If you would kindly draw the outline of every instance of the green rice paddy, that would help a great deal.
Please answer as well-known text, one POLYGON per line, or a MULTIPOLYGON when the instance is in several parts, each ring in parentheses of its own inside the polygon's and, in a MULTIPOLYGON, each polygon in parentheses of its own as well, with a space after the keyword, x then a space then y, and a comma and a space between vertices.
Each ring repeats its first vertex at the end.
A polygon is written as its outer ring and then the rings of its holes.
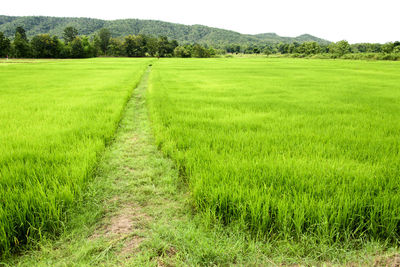
POLYGON ((54 236, 62 231, 68 209, 78 201, 93 176, 99 156, 112 139, 127 101, 148 65, 152 62, 147 98, 147 104, 157 147, 175 161, 183 182, 188 186, 192 207, 206 218, 228 225, 238 225, 253 235, 266 239, 295 241, 309 236, 321 242, 337 243, 355 240, 371 240, 399 245, 400 224, 400 62, 250 58, 181 59, 147 59, 99 58, 80 60, 60 60, 4 61, 0 63, 0 254, 7 254, 19 246, 47 235, 54 236))
POLYGON ((89 59, 91 60, 47 61, 12 61, 0 63, 0 255, 8 252, 19 245, 41 237, 46 234, 59 232, 65 219, 66 208, 72 205, 77 200, 94 170, 98 156, 112 136, 117 126, 125 104, 148 64, 150 59, 125 60, 121 59, 89 59))
POLYGON ((210 59, 186 60, 172 59, 160 61, 153 69, 148 99, 157 144, 166 154, 174 159, 190 189, 193 206, 205 215, 227 224, 238 223, 257 235, 267 238, 299 239, 305 236, 311 236, 325 242, 335 242, 355 240, 381 240, 398 243, 400 230, 400 64, 396 62, 380 62, 328 60, 268 59, 210 59))

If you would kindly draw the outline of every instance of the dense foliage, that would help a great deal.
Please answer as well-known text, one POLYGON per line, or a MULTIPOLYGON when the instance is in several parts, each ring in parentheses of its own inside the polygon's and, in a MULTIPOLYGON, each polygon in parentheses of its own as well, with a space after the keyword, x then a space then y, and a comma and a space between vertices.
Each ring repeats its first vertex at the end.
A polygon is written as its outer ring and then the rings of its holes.
POLYGON ((295 42, 290 44, 286 43, 278 43, 276 44, 268 43, 261 45, 252 45, 243 47, 237 44, 231 44, 225 47, 226 53, 232 53, 276 55, 287 57, 299 57, 328 58, 360 59, 369 59, 392 60, 400 60, 400 43, 399 41, 382 44, 376 43, 363 43, 349 44, 347 41, 343 40, 338 42, 329 44, 329 45, 306 41, 302 43, 295 42))
POLYGON ((189 187, 194 207, 205 215, 227 224, 239 225, 261 236, 274 239, 298 240, 307 237, 322 243, 350 242, 366 240, 387 241, 398 245, 400 230, 400 159, 399 155, 400 111, 400 75, 398 62, 361 62, 313 60, 236 58, 222 60, 214 59, 185 61, 177 59, 161 61, 153 67, 148 94, 150 112, 157 144, 166 154, 175 160, 183 178, 189 187))
MULTIPOLYGON (((167 36, 161 35, 157 37, 143 34, 129 35, 122 37, 113 37, 113 32, 107 28, 101 28, 94 36, 79 35, 79 31, 71 26, 66 27, 61 35, 62 39, 50 34, 37 34, 29 41, 24 27, 18 26, 15 30, 12 42, 4 33, 0 31, 0 57, 8 56, 19 58, 80 58, 100 56, 155 57, 212 57, 219 54, 229 53, 236 54, 262 54, 269 55, 274 54, 289 57, 343 58, 396 60, 400 60, 400 41, 390 42, 384 44, 366 43, 350 44, 344 40, 334 43, 320 43, 315 41, 291 42, 266 42, 255 44, 240 45, 239 43, 232 43, 211 47, 206 44, 179 44, 177 40, 169 40, 167 36)), ((270 34, 259 35, 267 39, 270 34)), ((303 41, 308 38, 299 38, 303 41)))
POLYGON ((273 43, 285 42, 285 43, 311 41, 315 41, 322 44, 328 44, 329 42, 325 40, 306 34, 293 38, 279 36, 273 33, 269 33, 254 35, 248 35, 242 34, 232 31, 198 25, 186 25, 150 20, 128 19, 107 21, 103 20, 87 18, 64 18, 37 16, 18 17, 0 16, 0 31, 4 32, 7 37, 11 38, 14 34, 16 25, 22 25, 27 31, 28 37, 46 33, 57 36, 61 38, 66 27, 75 27, 82 35, 92 36, 96 35, 102 28, 106 28, 110 30, 112 37, 123 37, 129 35, 138 35, 165 36, 170 39, 174 39, 183 45, 196 43, 220 48, 228 44, 237 43, 243 46, 254 44, 261 44, 266 42, 273 43))
POLYGON ((5 37, 3 33, 1 31, 0 33, 0 57, 6 57, 9 53, 11 47, 11 43, 9 39, 5 37))
POLYGON ((78 30, 72 27, 65 27, 63 34, 63 41, 56 36, 52 36, 48 34, 42 34, 36 35, 29 41, 23 27, 17 27, 15 33, 13 41, 5 37, 4 33, 0 32, 0 57, 4 57, 8 56, 16 58, 86 58, 99 56, 115 56, 138 57, 144 57, 148 56, 155 57, 171 57, 175 56, 182 57, 210 57, 216 54, 216 50, 212 48, 207 48, 198 44, 194 45, 179 46, 177 40, 169 40, 166 36, 154 37, 142 34, 136 35, 129 35, 122 38, 112 38, 110 30, 103 28, 92 38, 84 35, 78 36, 78 30))

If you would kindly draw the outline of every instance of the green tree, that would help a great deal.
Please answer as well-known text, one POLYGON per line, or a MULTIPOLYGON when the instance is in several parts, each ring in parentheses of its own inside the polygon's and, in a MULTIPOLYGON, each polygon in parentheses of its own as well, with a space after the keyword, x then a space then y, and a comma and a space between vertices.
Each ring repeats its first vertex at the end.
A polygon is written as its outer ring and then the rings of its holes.
POLYGON ((229 44, 225 46, 225 51, 228 53, 233 53, 234 52, 233 45, 231 44, 229 44))
POLYGON ((123 42, 118 38, 111 38, 108 47, 108 51, 109 55, 114 56, 122 56, 124 55, 124 51, 123 42))
POLYGON ((331 43, 328 47, 329 52, 338 56, 343 56, 343 55, 351 52, 351 47, 349 43, 345 40, 343 40, 335 43, 331 43))
POLYGON ((225 49, 227 53, 236 53, 236 54, 241 52, 241 46, 236 44, 227 44, 229 45, 225 46, 225 49))
POLYGON ((52 38, 53 42, 54 43, 56 47, 55 48, 55 53, 57 58, 63 58, 63 54, 65 49, 65 45, 63 41, 60 40, 57 36, 53 36, 52 38))
POLYGON ((367 52, 376 53, 378 53, 382 51, 382 45, 377 43, 368 43, 367 45, 366 43, 367 51, 367 52))
POLYGON ((249 45, 243 49, 243 53, 246 54, 253 54, 254 50, 254 48, 252 44, 249 45))
POLYGON ((40 58, 58 58, 60 54, 60 48, 57 37, 53 38, 48 34, 41 34, 33 37, 31 41, 32 53, 33 57, 40 58))
POLYGON ((252 53, 255 54, 260 54, 261 53, 261 49, 257 46, 255 46, 254 48, 253 46, 253 50, 252 53))
POLYGON ((342 56, 343 55, 349 53, 350 53, 351 49, 350 45, 349 44, 346 40, 343 40, 336 43, 336 45, 337 53, 342 56))
POLYGON ((81 58, 85 57, 84 48, 81 38, 77 37, 74 37, 76 38, 69 43, 70 49, 70 56, 73 58, 81 58))
POLYGON ((364 43, 358 43, 356 44, 352 44, 351 46, 351 50, 356 53, 362 53, 366 52, 367 48, 366 49, 366 44, 364 43))
POLYGON ((10 51, 11 46, 10 41, 8 38, 6 38, 3 32, 0 32, 0 57, 4 57, 8 56, 8 55, 10 51))
POLYGON ((393 52, 396 53, 400 53, 400 41, 395 41, 394 43, 394 47, 393 52))
POLYGON ((234 53, 240 53, 241 51, 241 46, 239 45, 234 45, 234 53))
POLYGON ((300 53, 308 55, 313 55, 319 53, 321 49, 318 43, 316 42, 303 42, 297 50, 300 53))
POLYGON ((128 57, 141 57, 145 56, 147 51, 145 50, 147 49, 146 44, 146 40, 145 36, 141 35, 136 36, 132 35, 130 35, 125 37, 124 45, 124 49, 125 53, 128 57))
POLYGON ((83 52, 82 57, 86 58, 95 57, 97 56, 97 51, 92 43, 90 42, 88 37, 86 36, 82 36, 81 39, 82 46, 83 48, 83 52))
POLYGON ((158 39, 158 56, 163 57, 165 57, 172 56, 175 48, 179 45, 178 44, 176 40, 172 40, 171 43, 166 36, 160 36, 158 39))
POLYGON ((99 38, 100 46, 100 48, 103 55, 105 55, 107 54, 107 50, 109 45, 111 36, 111 32, 107 29, 105 28, 101 28, 98 34, 99 38))
POLYGON ((284 54, 288 53, 289 51, 289 44, 287 44, 280 42, 282 43, 279 43, 277 47, 279 52, 279 53, 284 54))
POLYGON ((28 41, 26 34, 26 33, 25 29, 21 26, 17 26, 19 27, 16 27, 15 35, 18 34, 20 35, 20 38, 26 41, 28 41))
MULTIPOLYGON (((213 57, 217 54, 217 52, 213 47, 209 47, 211 48, 208 48, 209 54, 212 58, 213 57)), ((261 48, 259 52, 260 54, 261 52, 261 48)))
POLYGON ((394 49, 395 45, 394 47, 394 43, 390 42, 389 42, 387 43, 386 43, 381 46, 382 52, 387 53, 392 53, 394 49))
POLYGON ((158 55, 159 47, 159 46, 157 38, 152 37, 148 37, 147 42, 147 53, 151 56, 153 57, 158 55))
POLYGON ((78 30, 75 28, 71 26, 67 27, 66 27, 63 32, 63 37, 66 44, 68 44, 72 42, 78 35, 78 30))
POLYGON ((129 57, 134 57, 136 54, 136 48, 135 37, 131 35, 129 35, 125 37, 124 44, 123 43, 125 55, 129 57))
POLYGON ((293 54, 293 53, 297 53, 298 47, 301 45, 297 42, 294 42, 290 44, 288 48, 288 53, 293 54))
POLYGON ((12 45, 13 55, 15 57, 19 58, 23 58, 30 57, 31 55, 31 50, 30 45, 27 39, 25 31, 22 27, 17 27, 16 30, 14 40, 12 45))
POLYGON ((186 58, 190 58, 191 56, 191 48, 188 46, 177 46, 174 50, 174 56, 177 57, 186 58))
POLYGON ((263 50, 263 54, 268 55, 272 54, 273 53, 273 49, 272 46, 267 44, 264 48, 263 50))
POLYGON ((207 58, 211 56, 209 52, 209 50, 198 44, 194 44, 192 50, 192 57, 199 58, 207 58))
POLYGON ((329 53, 334 54, 336 50, 336 43, 331 43, 329 44, 327 49, 329 53))

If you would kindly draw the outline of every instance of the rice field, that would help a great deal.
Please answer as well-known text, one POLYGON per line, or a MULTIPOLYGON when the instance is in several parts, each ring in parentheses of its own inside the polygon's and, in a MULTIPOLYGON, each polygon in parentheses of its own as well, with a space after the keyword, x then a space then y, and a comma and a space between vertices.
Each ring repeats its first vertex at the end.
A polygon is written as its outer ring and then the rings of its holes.
POLYGON ((400 62, 326 60, 233 58, 229 59, 171 59, 161 60, 153 66, 147 99, 157 145, 165 154, 174 159, 184 180, 189 186, 193 206, 205 215, 227 224, 238 223, 257 235, 269 238, 298 239, 307 235, 328 242, 339 242, 353 240, 375 240, 399 243, 400 228, 400 62))
POLYGON ((63 226, 66 210, 78 200, 88 181, 92 176, 98 156, 112 137, 126 103, 151 59, 85 59, 83 60, 60 60, 4 61, 0 63, 0 255, 8 253, 17 246, 49 234, 57 234, 63 226))
POLYGON ((229 225, 239 225, 260 238, 279 240, 298 240, 309 236, 321 242, 335 243, 356 240, 385 241, 399 246, 400 236, 400 62, 251 58, 184 59, 146 59, 98 58, 78 60, 13 60, 0 62, 0 255, 6 255, 22 244, 59 234, 66 222, 68 209, 80 200, 94 174, 99 156, 112 139, 127 101, 148 65, 152 63, 147 95, 147 104, 157 147, 175 161, 182 180, 188 185, 192 205, 203 217, 229 225))

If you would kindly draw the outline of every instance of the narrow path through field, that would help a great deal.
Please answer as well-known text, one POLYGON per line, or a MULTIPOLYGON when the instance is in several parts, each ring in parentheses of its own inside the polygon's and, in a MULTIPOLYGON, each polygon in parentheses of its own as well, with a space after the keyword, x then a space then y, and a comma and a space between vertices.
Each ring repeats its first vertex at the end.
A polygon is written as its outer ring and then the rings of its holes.
POLYGON ((39 249, 29 251, 24 255, 18 255, 9 262, 4 263, 5 266, 138 266, 146 265, 155 266, 165 264, 163 258, 175 257, 176 249, 163 242, 154 243, 154 224, 168 221, 182 213, 184 202, 184 195, 177 195, 176 191, 178 174, 172 161, 164 157, 154 144, 145 101, 145 94, 151 69, 150 65, 143 75, 140 83, 134 90, 131 98, 128 102, 113 142, 108 146, 99 163, 94 180, 89 185, 87 194, 77 208, 70 215, 70 221, 66 225, 65 233, 57 241, 51 240, 45 240, 37 245, 39 249))
POLYGON ((153 153, 149 153, 151 149, 151 145, 149 141, 150 135, 150 130, 147 126, 147 116, 145 109, 144 93, 146 89, 151 68, 150 66, 143 76, 141 82, 135 90, 127 108, 126 114, 122 122, 123 127, 119 132, 115 141, 115 147, 119 147, 117 157, 109 158, 112 167, 115 168, 113 172, 118 174, 115 178, 114 183, 115 193, 113 198, 105 200, 104 205, 106 207, 116 205, 115 211, 108 212, 99 228, 92 234, 91 239, 105 239, 115 244, 119 251, 118 258, 130 258, 133 254, 138 252, 138 248, 146 238, 146 231, 148 224, 154 219, 143 209, 151 204, 142 196, 152 193, 154 187, 152 183, 154 179, 153 166, 148 162, 152 161, 151 157, 153 153))
POLYGON ((112 248, 113 252, 109 254, 114 258, 113 263, 119 265, 137 265, 145 263, 152 265, 163 265, 162 255, 175 253, 175 248, 161 245, 154 254, 154 250, 142 249, 142 247, 151 246, 152 232, 152 225, 166 215, 170 220, 178 211, 183 206, 176 201, 176 185, 178 174, 174 169, 174 164, 163 156, 157 149, 154 143, 146 106, 145 97, 151 66, 149 66, 137 88, 135 89, 126 109, 126 113, 123 118, 120 129, 114 142, 110 149, 110 155, 106 155, 105 165, 112 168, 111 174, 113 182, 113 191, 111 199, 105 199, 103 204, 105 208, 112 207, 105 215, 102 221, 89 239, 96 240, 101 240, 101 243, 108 243, 112 248))

